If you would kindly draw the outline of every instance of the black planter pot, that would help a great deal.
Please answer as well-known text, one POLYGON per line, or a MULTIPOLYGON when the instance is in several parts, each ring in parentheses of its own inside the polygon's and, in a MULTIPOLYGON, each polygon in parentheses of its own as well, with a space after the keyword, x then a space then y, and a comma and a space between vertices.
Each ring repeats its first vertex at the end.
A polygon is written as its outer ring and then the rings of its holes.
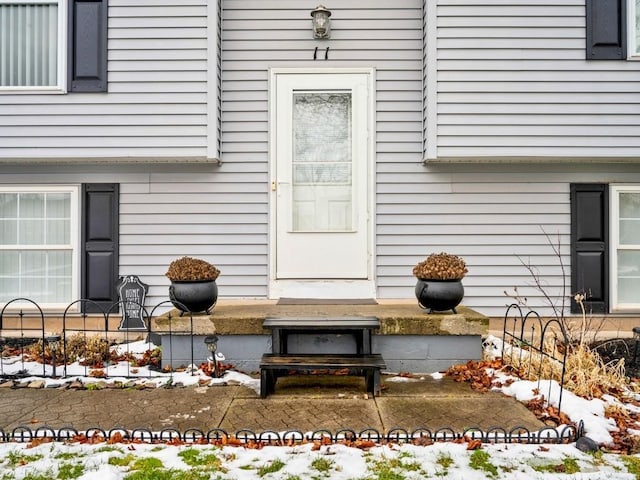
POLYGON ((460 303, 464 296, 464 289, 461 280, 442 280, 418 279, 415 289, 415 293, 421 308, 428 309, 430 313, 434 311, 442 311, 451 310, 456 313, 455 307, 460 303))
POLYGON ((169 287, 169 296, 170 300, 175 307, 183 312, 189 312, 193 313, 205 311, 209 313, 211 309, 215 306, 218 296, 218 289, 215 280, 206 280, 202 281, 173 281, 169 287))

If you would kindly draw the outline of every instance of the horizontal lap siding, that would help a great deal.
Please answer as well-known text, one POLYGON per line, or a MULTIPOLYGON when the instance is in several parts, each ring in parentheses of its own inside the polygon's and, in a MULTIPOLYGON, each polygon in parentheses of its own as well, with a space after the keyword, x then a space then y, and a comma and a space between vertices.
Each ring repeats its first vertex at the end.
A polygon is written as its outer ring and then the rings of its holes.
POLYGON ((169 264, 175 258, 186 255, 205 259, 215 264, 222 272, 217 282, 222 296, 266 297, 267 209, 263 189, 267 179, 263 173, 241 172, 228 172, 224 166, 167 164, 163 165, 79 166, 63 165, 55 166, 5 166, 0 177, 0 183, 9 185, 24 184, 43 184, 120 183, 120 258, 119 275, 138 275, 143 282, 150 286, 146 304, 152 306, 168 299, 169 280, 164 276, 169 264))
POLYGON ((640 95, 637 90, 640 79, 640 63, 625 61, 585 61, 585 0, 540 1, 526 0, 511 2, 500 0, 439 0, 437 10, 437 89, 438 93, 437 122, 438 136, 437 157, 536 157, 540 156, 599 157, 637 156, 639 141, 640 95))
MULTIPOLYGON (((390 162, 395 166, 400 164, 411 165, 401 176, 394 188, 401 192, 403 183, 413 183, 416 172, 424 171, 419 165, 422 155, 422 55, 421 0, 349 0, 330 6, 332 25, 331 39, 325 42, 312 39, 310 12, 314 5, 303 4, 298 1, 225 0, 223 6, 222 59, 222 166, 243 176, 264 174, 264 184, 250 182, 252 195, 261 196, 264 206, 268 201, 269 148, 268 143, 269 127, 268 123, 269 67, 309 68, 372 67, 376 69, 376 107, 375 158, 378 166, 390 162), (321 60, 313 62, 313 52, 317 45, 321 60), (324 49, 329 46, 328 60, 324 60, 324 49)), ((268 282, 267 272, 268 256, 267 216, 256 216, 258 205, 240 217, 250 226, 263 231, 250 230, 243 235, 251 239, 262 238, 261 246, 263 250, 260 264, 265 266, 264 285, 268 282)), ((255 297, 256 290, 247 286, 243 295, 255 297)), ((381 171, 377 176, 383 183, 387 174, 381 171)), ((387 296, 388 290, 381 288, 378 295, 387 296)), ((409 296, 409 291, 400 296, 409 296)))
POLYGON ((175 258, 186 255, 205 259, 216 265, 222 271, 218 281, 221 297, 266 297, 267 268, 266 263, 267 206, 263 191, 267 179, 265 173, 235 172, 223 165, 205 170, 195 167, 181 171, 150 174, 149 183, 129 184, 121 188, 121 270, 127 273, 145 272, 145 281, 158 286, 159 301, 166 295, 166 286, 169 282, 164 276, 169 262, 175 258))
POLYGON ((570 218, 569 183, 577 182, 640 183, 640 170, 623 164, 595 165, 564 164, 560 165, 459 164, 412 168, 408 164, 398 171, 398 164, 388 163, 378 167, 390 172, 387 181, 378 183, 377 205, 377 244, 378 284, 382 297, 403 298, 409 297, 416 280, 410 275, 413 265, 431 253, 445 251, 460 255, 466 260, 469 271, 463 282, 465 289, 464 304, 492 316, 503 316, 505 306, 513 301, 514 286, 541 314, 551 314, 543 294, 533 288, 535 280, 526 266, 531 266, 539 275, 546 292, 554 299, 571 294, 569 285, 570 263, 570 218), (396 183, 403 171, 413 171, 414 182, 396 183), (554 250, 560 251, 560 259, 554 250))
MULTIPOLYGON (((434 10, 438 18, 422 20, 425 25, 437 24, 437 32, 425 32, 425 53, 433 46, 437 60, 431 73, 425 61, 424 82, 434 82, 435 112, 428 110, 427 88, 424 99, 425 139, 435 138, 435 155, 438 159, 484 157, 490 162, 413 165, 408 161, 400 165, 389 156, 378 167, 377 203, 378 257, 378 282, 385 297, 405 297, 415 281, 407 274, 418 260, 433 252, 448 251, 463 256, 469 265, 464 303, 489 315, 502 316, 515 288, 543 313, 552 313, 541 294, 532 287, 534 280, 525 265, 534 266, 551 297, 569 295, 569 252, 570 219, 569 188, 570 182, 640 182, 640 170, 636 164, 591 164, 582 162, 559 165, 490 163, 500 157, 583 157, 591 163, 598 156, 637 156, 640 119, 638 88, 640 63, 627 61, 585 62, 585 0, 550 1, 546 0, 438 0, 434 10), (430 125, 426 120, 435 113, 435 136, 428 137, 430 125), (561 261, 553 251, 560 248, 561 261)), ((432 145, 424 143, 424 155, 432 145)))
POLYGON ((0 94, 0 158, 41 157, 207 157, 207 0, 167 1, 141 1, 111 0, 109 4, 108 51, 108 93, 86 93, 19 95, 0 94))

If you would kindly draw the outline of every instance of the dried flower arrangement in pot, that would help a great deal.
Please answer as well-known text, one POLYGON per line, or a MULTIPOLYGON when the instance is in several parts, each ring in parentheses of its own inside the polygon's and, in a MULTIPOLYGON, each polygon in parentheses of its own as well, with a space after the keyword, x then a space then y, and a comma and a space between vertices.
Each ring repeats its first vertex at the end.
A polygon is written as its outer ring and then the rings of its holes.
POLYGON ((186 256, 185 256, 171 262, 166 275, 171 281, 203 281, 216 280, 221 272, 215 266, 206 261, 186 256))
POLYGON ((454 255, 442 252, 435 254, 431 254, 423 261, 417 264, 413 269, 413 274, 420 279, 447 280, 460 280, 465 276, 468 271, 464 259, 454 255))
POLYGON ((220 274, 220 270, 205 260, 185 256, 171 262, 166 275, 172 282, 169 288, 169 297, 174 306, 183 312, 198 312, 205 311, 209 313, 216 303, 218 296, 218 289, 215 281, 220 274))
POLYGON ((464 290, 461 281, 468 271, 465 261, 461 257, 443 252, 432 254, 413 268, 413 274, 418 278, 415 290, 416 296, 421 307, 430 311, 428 312, 452 310, 456 313, 455 307, 459 304, 464 296, 464 290))

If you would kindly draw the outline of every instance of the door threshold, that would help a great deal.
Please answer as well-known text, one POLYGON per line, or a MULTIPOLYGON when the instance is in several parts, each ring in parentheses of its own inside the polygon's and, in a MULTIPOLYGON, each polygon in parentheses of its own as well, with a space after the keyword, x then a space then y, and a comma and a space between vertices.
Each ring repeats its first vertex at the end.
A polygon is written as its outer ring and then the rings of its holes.
POLYGON ((326 300, 337 299, 341 300, 350 299, 354 300, 361 299, 376 299, 376 290, 374 281, 364 280, 277 280, 270 283, 269 298, 274 299, 286 298, 291 299, 321 299, 326 300))

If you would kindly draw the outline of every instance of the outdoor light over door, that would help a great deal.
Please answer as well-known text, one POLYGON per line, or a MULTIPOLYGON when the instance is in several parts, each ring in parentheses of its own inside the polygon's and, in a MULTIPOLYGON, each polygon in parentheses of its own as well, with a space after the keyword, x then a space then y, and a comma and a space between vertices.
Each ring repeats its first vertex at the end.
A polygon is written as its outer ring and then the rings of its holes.
POLYGON ((330 37, 330 21, 331 11, 322 5, 318 5, 315 9, 311 11, 314 38, 319 39, 326 39, 330 37))

